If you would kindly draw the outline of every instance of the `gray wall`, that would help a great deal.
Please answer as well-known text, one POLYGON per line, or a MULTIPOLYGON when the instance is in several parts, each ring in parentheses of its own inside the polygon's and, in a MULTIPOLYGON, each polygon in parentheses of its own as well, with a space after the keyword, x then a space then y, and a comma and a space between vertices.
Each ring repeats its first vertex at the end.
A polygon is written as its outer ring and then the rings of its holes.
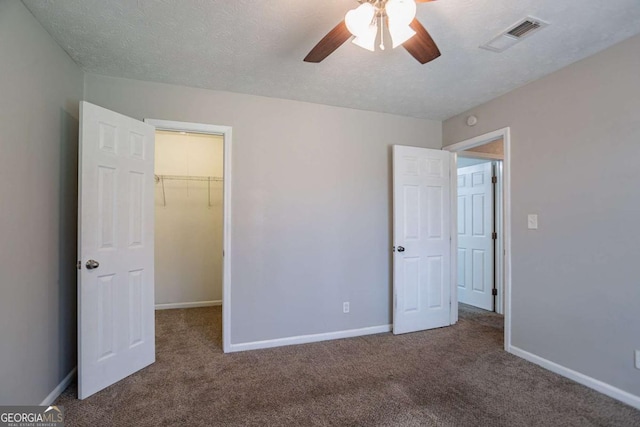
POLYGON ((515 346, 636 395, 640 395, 640 371, 633 367, 633 351, 640 348, 640 250, 638 227, 640 215, 640 189, 637 174, 640 159, 640 35, 467 112, 446 121, 443 127, 445 146, 507 126, 512 129, 512 231, 513 297, 512 341, 515 346), (539 230, 527 230, 527 213, 539 213, 539 230), (465 118, 470 114, 477 115, 479 122, 475 127, 466 127, 465 118))
POLYGON ((83 92, 83 73, 51 38, 20 1, 0 1, 0 204, 0 291, 0 404, 39 404, 76 365, 76 275, 75 271, 77 199, 77 154, 78 102, 83 92))
POLYGON ((440 148, 442 123, 321 105, 90 75, 85 76, 85 94, 88 101, 138 119, 151 118, 233 126, 232 226, 232 344, 390 324, 391 320, 390 248, 391 244, 391 144, 400 144, 440 148), (342 301, 351 301, 351 314, 342 314, 342 301))

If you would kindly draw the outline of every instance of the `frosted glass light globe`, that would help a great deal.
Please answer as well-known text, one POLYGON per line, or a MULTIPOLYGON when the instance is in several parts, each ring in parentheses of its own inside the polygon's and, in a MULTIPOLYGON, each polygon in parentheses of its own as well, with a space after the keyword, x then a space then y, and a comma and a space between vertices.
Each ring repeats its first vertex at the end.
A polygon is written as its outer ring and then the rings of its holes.
POLYGON ((370 51, 375 51, 375 43, 378 31, 377 25, 370 25, 365 32, 354 38, 352 42, 356 45, 370 51))
POLYGON ((359 37, 367 36, 366 35, 375 15, 376 11, 375 7, 370 3, 363 3, 358 8, 348 11, 345 17, 345 23, 348 29, 354 36, 359 37))
POLYGON ((417 9, 416 4, 414 0, 389 0, 384 7, 389 18, 389 25, 407 26, 412 22, 416 15, 417 9))
POLYGON ((416 33, 409 25, 415 17, 416 13, 416 4, 414 0, 389 0, 385 7, 389 22, 389 30, 392 40, 393 48, 397 47, 405 42, 415 35, 416 33))

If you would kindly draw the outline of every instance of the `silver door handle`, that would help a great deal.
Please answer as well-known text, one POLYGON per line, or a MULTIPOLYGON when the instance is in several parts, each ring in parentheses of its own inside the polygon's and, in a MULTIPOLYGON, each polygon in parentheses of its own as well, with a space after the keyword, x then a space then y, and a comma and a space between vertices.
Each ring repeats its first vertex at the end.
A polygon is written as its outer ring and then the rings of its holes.
POLYGON ((92 260, 88 260, 86 263, 86 267, 88 270, 97 269, 99 266, 100 265, 98 261, 92 260))

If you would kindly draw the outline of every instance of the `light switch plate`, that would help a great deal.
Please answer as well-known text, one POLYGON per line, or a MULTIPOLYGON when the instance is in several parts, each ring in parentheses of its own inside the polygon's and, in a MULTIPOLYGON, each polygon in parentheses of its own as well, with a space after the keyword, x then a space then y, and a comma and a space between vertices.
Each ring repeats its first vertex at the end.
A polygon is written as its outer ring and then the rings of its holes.
POLYGON ((528 229, 538 229, 538 215, 536 214, 529 214, 528 217, 528 229))

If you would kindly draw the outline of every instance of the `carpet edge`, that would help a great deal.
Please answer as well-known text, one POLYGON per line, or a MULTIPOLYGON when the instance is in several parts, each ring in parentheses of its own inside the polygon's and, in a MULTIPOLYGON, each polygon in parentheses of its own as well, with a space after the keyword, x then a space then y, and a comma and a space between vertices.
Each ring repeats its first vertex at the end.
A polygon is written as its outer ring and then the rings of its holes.
POLYGON ((592 389, 635 408, 640 410, 640 397, 609 384, 541 357, 515 346, 511 345, 508 350, 508 352, 544 368, 550 371, 565 377, 592 389))

